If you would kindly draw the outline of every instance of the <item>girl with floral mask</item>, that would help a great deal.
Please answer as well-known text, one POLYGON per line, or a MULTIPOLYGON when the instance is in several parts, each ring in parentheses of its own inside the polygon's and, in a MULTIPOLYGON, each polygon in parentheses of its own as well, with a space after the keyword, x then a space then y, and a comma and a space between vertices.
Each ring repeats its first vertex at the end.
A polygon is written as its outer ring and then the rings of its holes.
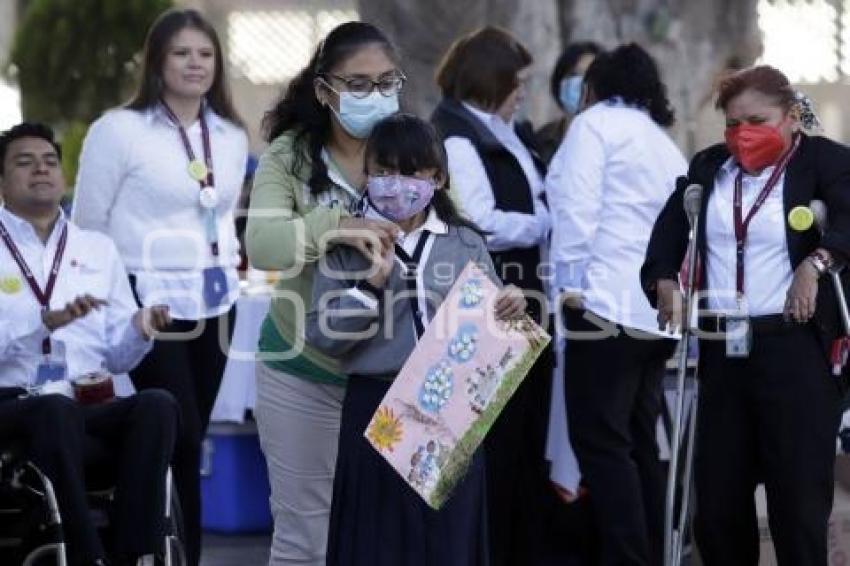
MULTIPOLYGON (((656 222, 640 278, 648 296, 657 305, 659 325, 680 325, 682 300, 676 275, 686 249, 689 226, 683 207, 683 195, 688 184, 702 184, 701 212, 696 242, 700 264, 700 382, 695 463, 696 509, 695 532, 705 566, 757 563, 759 550, 753 494, 757 483, 765 484, 771 532, 780 566, 827 564, 827 525, 832 504, 835 443, 846 385, 846 341, 832 272, 850 257, 850 149, 826 138, 805 133, 818 125, 809 100, 793 90, 785 75, 770 66, 756 66, 729 76, 721 85, 716 106, 726 115, 725 141, 698 153, 656 222), (812 200, 821 200, 827 209, 823 219, 816 222, 812 200)), ((845 269, 838 284, 847 287, 845 269)))
MULTIPOLYGON (((445 151, 433 127, 411 115, 396 115, 376 124, 367 144, 367 218, 390 218, 401 230, 394 249, 382 254, 377 251, 367 258, 350 247, 339 246, 326 256, 314 279, 313 306, 308 315, 306 335, 309 344, 338 359, 349 380, 342 411, 338 462, 335 479, 327 562, 328 566, 407 565, 477 566, 489 564, 486 537, 484 463, 480 453, 475 455, 466 476, 440 511, 433 511, 395 472, 363 436, 369 421, 451 286, 469 261, 478 262, 499 286, 485 243, 477 228, 459 215, 446 192, 447 170, 445 151), (418 277, 409 277, 405 271, 415 262, 418 277), (397 297, 409 297, 414 280, 416 301, 397 297), (372 272, 360 280, 354 275, 372 272)), ((497 318, 511 319, 523 314, 527 303, 518 288, 505 287, 495 304, 497 318)), ((427 447, 431 456, 440 448, 435 445, 427 447)))

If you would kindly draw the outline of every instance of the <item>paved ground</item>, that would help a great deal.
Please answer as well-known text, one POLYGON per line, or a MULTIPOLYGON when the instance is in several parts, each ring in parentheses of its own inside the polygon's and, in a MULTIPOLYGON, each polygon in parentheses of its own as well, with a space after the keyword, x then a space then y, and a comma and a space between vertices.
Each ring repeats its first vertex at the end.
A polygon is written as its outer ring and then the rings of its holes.
POLYGON ((253 536, 214 535, 206 533, 203 540, 203 557, 200 566, 267 566, 270 541, 270 537, 266 535, 253 536))
MULTIPOLYGON (((231 536, 204 534, 204 555, 200 566, 266 566, 268 562, 268 550, 270 542, 269 536, 231 536)), ((582 561, 565 556, 557 552, 553 553, 536 566, 583 566, 582 561)), ((685 559, 684 565, 692 564, 691 560, 685 559)))

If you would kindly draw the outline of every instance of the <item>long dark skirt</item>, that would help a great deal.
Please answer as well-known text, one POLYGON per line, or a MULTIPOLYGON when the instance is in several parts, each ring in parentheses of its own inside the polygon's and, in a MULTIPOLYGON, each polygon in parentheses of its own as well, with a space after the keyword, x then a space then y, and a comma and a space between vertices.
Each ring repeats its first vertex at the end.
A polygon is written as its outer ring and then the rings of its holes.
POLYGON ((483 456, 477 452, 469 471, 440 511, 433 511, 368 442, 363 434, 372 416, 389 387, 389 383, 364 377, 354 377, 349 380, 341 418, 339 451, 334 486, 327 557, 327 565, 334 566, 487 566, 487 530, 485 506, 485 473, 483 456))

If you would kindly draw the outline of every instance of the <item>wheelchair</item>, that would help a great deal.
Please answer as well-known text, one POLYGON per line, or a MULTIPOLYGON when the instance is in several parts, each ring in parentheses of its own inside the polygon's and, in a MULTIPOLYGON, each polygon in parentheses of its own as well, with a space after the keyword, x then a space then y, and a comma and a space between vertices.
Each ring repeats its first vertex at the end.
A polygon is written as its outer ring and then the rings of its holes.
MULTIPOLYGON (((35 465, 19 457, 14 450, 0 452, 0 564, 30 566, 67 566, 66 544, 63 536, 62 521, 52 483, 35 465)), ((183 543, 183 527, 182 514, 169 469, 166 478, 165 530, 161 547, 156 556, 156 564, 163 566, 184 566, 186 561, 183 543)), ((109 553, 109 512, 114 492, 113 488, 88 492, 93 521, 101 533, 109 553)))

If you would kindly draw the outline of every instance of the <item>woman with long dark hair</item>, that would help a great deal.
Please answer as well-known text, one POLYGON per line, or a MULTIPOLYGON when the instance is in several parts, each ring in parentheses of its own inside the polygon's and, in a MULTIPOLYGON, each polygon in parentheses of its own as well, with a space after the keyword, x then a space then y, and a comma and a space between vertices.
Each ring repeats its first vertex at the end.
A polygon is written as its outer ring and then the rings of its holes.
POLYGON ((661 389, 665 362, 676 344, 655 324, 655 316, 639 285, 639 272, 652 225, 687 164, 665 130, 675 119, 658 69, 650 54, 634 43, 597 56, 584 77, 583 109, 572 122, 564 140, 553 159, 546 181, 547 198, 554 214, 551 259, 555 263, 557 285, 565 299, 566 342, 564 379, 570 438, 576 454, 599 535, 600 564, 658 565, 662 561, 664 478, 656 443, 656 424, 661 408, 661 389))
POLYGON ((368 256, 391 249, 397 228, 389 222, 351 217, 357 212, 365 183, 364 141, 377 121, 398 111, 398 97, 405 79, 398 66, 398 54, 381 30, 367 23, 348 22, 332 30, 317 49, 307 66, 291 81, 281 99, 266 116, 264 124, 270 145, 261 158, 255 177, 246 236, 249 260, 256 268, 283 272, 268 316, 261 330, 257 368, 258 394, 256 413, 261 443, 268 465, 272 491, 271 502, 275 525, 270 563, 323 566, 339 433, 340 414, 346 381, 335 358, 304 343, 305 316, 310 304, 314 267, 329 248, 347 244, 368 256))
POLYGON ((145 43, 142 78, 137 93, 125 107, 107 112, 92 125, 84 143, 76 187, 73 217, 80 227, 102 231, 113 238, 127 267, 135 295, 140 305, 167 304, 174 320, 168 331, 176 339, 157 341, 152 351, 130 375, 136 389, 163 388, 173 393, 181 408, 181 423, 172 466, 184 516, 188 564, 198 564, 200 556, 200 450, 227 359, 220 335, 230 334, 238 289, 237 266, 240 259, 234 225, 234 214, 247 160, 247 137, 230 101, 221 46, 214 28, 195 10, 173 10, 165 13, 152 25, 145 43))

